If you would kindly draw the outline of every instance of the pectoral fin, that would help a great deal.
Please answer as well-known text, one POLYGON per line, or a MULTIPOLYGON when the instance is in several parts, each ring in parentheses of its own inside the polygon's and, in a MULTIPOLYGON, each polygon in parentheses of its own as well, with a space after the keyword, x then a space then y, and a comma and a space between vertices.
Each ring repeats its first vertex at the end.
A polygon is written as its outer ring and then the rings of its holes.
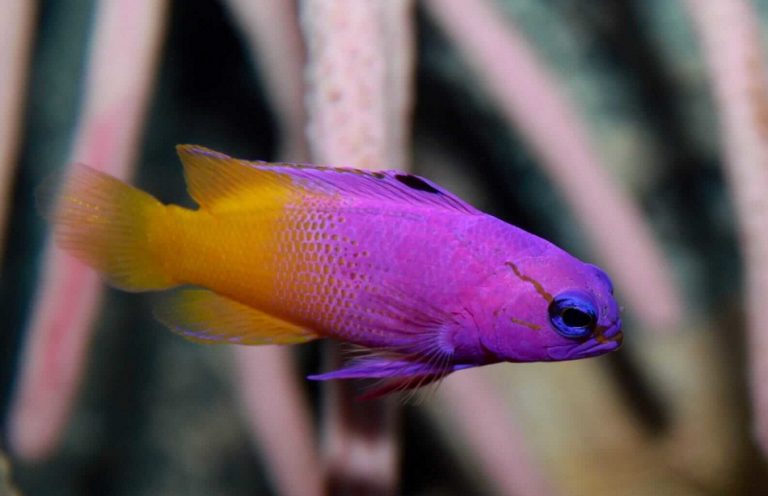
POLYGON ((175 332, 192 341, 207 344, 218 344, 223 343, 252 345, 271 344, 291 344, 302 343, 320 337, 311 331, 238 302, 219 295, 209 290, 187 289, 176 292, 156 306, 155 311, 156 318, 175 332))

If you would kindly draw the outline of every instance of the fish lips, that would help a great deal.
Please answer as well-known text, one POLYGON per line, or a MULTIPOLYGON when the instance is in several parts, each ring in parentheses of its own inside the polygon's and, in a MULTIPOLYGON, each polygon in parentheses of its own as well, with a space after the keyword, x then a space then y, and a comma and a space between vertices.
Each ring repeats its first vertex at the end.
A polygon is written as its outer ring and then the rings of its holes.
POLYGON ((620 323, 616 323, 601 335, 592 338, 582 343, 578 343, 554 346, 547 348, 547 353, 550 358, 557 361, 572 360, 601 355, 616 350, 621 346, 623 339, 623 335, 620 323))

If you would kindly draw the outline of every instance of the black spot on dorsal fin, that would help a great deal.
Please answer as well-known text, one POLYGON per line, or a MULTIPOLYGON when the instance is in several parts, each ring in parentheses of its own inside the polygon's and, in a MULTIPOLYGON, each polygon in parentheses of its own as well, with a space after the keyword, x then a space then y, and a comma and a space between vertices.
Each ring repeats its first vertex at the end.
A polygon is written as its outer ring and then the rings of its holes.
POLYGON ((405 174, 398 174, 394 176, 396 180, 412 189, 429 193, 438 194, 441 192, 417 176, 405 174))

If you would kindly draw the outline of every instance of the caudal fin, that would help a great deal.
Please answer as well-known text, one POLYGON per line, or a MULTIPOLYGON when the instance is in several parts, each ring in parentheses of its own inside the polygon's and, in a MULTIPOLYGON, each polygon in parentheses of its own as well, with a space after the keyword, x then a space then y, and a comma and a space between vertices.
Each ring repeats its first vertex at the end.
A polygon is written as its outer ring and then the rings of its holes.
POLYGON ((156 237, 165 231, 158 223, 164 220, 164 206, 152 196, 108 175, 84 165, 76 164, 66 180, 53 212, 54 234, 57 245, 100 272, 110 284, 128 291, 143 291, 163 289, 177 285, 163 269, 162 259, 157 250, 156 237))

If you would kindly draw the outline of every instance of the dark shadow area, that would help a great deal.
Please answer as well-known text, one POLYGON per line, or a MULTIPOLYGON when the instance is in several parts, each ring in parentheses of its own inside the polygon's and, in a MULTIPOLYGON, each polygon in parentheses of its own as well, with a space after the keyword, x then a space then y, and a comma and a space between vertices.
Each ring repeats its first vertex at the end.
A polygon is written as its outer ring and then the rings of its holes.
POLYGON ((402 458, 400 464, 402 476, 402 494, 472 495, 478 492, 473 483, 464 472, 464 468, 456 458, 456 451, 444 443, 437 430, 423 410, 406 406, 403 410, 403 435, 402 458))
POLYGON ((662 398, 653 388, 645 375, 629 353, 624 350, 620 350, 605 357, 604 361, 607 365, 607 372, 614 380, 616 393, 626 403, 640 425, 651 435, 663 435, 670 426, 670 413, 666 407, 662 398))

